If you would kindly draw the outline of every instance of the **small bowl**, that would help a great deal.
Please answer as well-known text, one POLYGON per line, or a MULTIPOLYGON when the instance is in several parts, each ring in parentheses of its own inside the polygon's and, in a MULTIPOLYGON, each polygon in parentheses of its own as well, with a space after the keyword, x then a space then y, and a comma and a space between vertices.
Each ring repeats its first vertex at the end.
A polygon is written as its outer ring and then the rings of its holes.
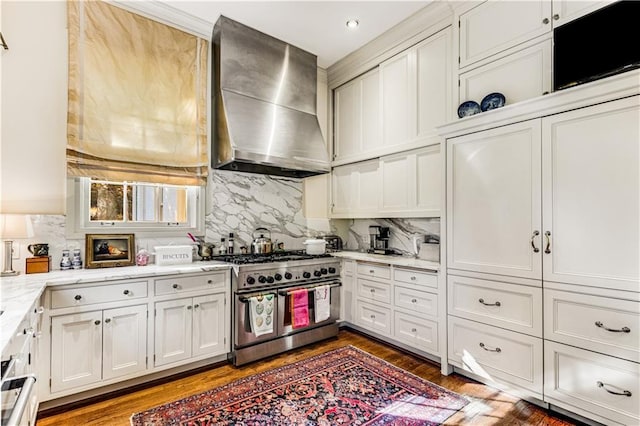
POLYGON ((476 114, 481 112, 480 106, 477 102, 473 101, 466 101, 459 105, 457 112, 459 117, 462 118, 476 114))
POLYGON ((502 107, 505 105, 506 101, 505 96, 500 93, 497 92, 486 95, 482 100, 480 105, 483 112, 486 111, 502 107))

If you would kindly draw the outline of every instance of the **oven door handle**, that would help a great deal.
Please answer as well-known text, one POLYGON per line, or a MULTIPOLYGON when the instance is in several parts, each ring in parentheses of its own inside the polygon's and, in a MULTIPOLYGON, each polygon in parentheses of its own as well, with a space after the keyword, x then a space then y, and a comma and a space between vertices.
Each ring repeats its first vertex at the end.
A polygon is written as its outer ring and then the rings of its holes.
MULTIPOLYGON (((294 293, 291 291, 286 291, 282 290, 284 291, 279 291, 279 295, 282 296, 290 296, 294 293)), ((343 285, 339 282, 327 286, 330 288, 335 288, 340 287, 343 285)), ((309 287, 305 289, 309 292, 310 292, 321 286, 313 286, 315 287, 309 287)))
POLYGON ((247 297, 243 296, 241 296, 237 299, 241 302, 244 303, 248 303, 250 302, 250 298, 256 296, 263 296, 270 295, 277 296, 273 293, 262 293, 256 295, 247 297))
POLYGON ((11 383, 18 381, 22 381, 21 389, 19 396, 11 410, 11 414, 7 423, 9 425, 19 424, 20 421, 28 405, 33 387, 36 381, 35 375, 27 375, 25 376, 13 377, 5 380, 2 384, 2 389, 5 390, 5 387, 11 388, 11 383))

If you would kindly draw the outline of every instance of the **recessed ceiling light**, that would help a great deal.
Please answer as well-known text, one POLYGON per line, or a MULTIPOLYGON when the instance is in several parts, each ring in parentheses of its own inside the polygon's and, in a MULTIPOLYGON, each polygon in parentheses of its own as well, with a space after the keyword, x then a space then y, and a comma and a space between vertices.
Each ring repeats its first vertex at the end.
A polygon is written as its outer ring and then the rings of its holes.
POLYGON ((346 26, 350 29, 354 29, 358 28, 359 24, 359 21, 354 19, 351 19, 346 22, 346 26))

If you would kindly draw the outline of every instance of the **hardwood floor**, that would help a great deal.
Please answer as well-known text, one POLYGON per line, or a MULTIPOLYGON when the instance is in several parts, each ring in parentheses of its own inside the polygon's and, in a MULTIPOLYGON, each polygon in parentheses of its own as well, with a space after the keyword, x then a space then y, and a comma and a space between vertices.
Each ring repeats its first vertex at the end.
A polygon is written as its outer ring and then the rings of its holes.
POLYGON ((456 374, 445 376, 441 375, 439 366, 415 357, 355 332, 342 329, 337 339, 332 339, 240 367, 235 367, 229 364, 173 381, 47 417, 37 419, 36 426, 63 425, 129 425, 132 414, 226 384, 237 379, 307 358, 334 349, 348 345, 352 345, 357 347, 423 378, 467 397, 472 401, 461 411, 449 418, 445 424, 450 425, 509 425, 562 426, 579 424, 490 387, 481 384, 456 374))

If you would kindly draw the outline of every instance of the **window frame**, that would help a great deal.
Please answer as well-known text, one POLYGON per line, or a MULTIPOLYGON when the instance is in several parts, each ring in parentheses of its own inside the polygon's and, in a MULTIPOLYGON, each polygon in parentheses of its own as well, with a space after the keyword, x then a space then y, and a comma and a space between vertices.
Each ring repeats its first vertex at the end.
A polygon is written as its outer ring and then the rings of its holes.
MULTIPOLYGON (((202 186, 193 187, 187 193, 188 200, 187 223, 181 224, 162 222, 145 223, 141 222, 129 222, 91 221, 89 217, 91 190, 91 178, 72 177, 67 179, 67 222, 66 231, 67 237, 74 238, 81 238, 88 233, 107 232, 112 233, 116 231, 135 233, 137 237, 149 238, 156 237, 166 237, 185 236, 189 233, 200 235, 204 233, 204 224, 206 187, 202 186)), ((174 187, 178 185, 166 185, 174 187)), ((134 182, 143 184, 145 182, 134 182)))

